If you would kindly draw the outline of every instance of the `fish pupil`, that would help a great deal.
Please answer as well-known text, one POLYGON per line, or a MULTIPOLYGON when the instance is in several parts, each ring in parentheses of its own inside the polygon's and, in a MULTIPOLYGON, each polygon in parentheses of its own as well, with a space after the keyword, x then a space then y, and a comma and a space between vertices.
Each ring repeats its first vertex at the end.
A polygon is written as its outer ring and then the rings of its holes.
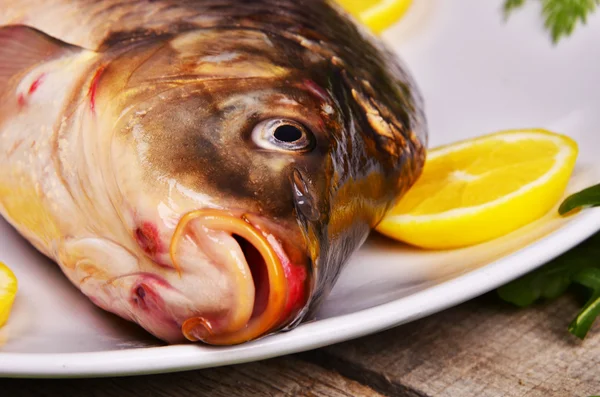
POLYGON ((282 142, 291 143, 295 142, 301 139, 304 133, 297 127, 289 124, 284 124, 286 125, 281 125, 276 128, 274 132, 274 137, 278 140, 282 142))

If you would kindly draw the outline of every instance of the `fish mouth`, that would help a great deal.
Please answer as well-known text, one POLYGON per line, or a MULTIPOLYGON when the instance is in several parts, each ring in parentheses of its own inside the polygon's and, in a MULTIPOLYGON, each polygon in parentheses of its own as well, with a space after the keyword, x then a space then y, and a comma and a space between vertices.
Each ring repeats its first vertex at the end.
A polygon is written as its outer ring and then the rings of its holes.
POLYGON ((187 319, 181 324, 181 331, 186 339, 193 342, 199 341, 213 345, 233 345, 255 339, 273 331, 286 320, 289 289, 286 271, 282 262, 282 252, 273 245, 265 231, 257 228, 244 216, 237 217, 225 211, 210 209, 203 209, 187 213, 180 220, 172 237, 170 248, 170 255, 173 263, 180 272, 178 262, 180 242, 185 237, 190 237, 217 263, 227 262, 234 285, 234 301, 225 318, 206 315, 197 315, 187 319), (214 244, 216 240, 228 244, 214 244))

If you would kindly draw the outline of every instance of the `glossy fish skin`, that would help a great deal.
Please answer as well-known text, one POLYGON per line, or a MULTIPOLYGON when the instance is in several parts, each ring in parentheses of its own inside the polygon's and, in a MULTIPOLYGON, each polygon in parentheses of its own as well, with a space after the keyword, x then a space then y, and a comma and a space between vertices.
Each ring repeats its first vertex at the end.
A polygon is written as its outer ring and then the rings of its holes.
POLYGON ((180 343, 184 338, 218 344, 240 343, 292 326, 312 315, 335 282, 344 264, 396 200, 413 184, 423 168, 427 141, 426 124, 417 88, 396 59, 331 3, 324 1, 211 1, 25 0, 18 3, 0 0, 0 26, 0 70, 0 159, 5 166, 0 174, 0 205, 3 216, 44 253, 56 261, 69 279, 99 306, 135 322, 163 340, 180 343), (277 285, 268 269, 280 269, 284 298, 276 308, 272 307, 277 285), (283 132, 303 135, 289 144, 271 138, 283 132), (64 42, 54 42, 39 31, 64 42), (273 309, 274 316, 259 315, 273 309), (15 59, 2 66, 2 59, 15 59))

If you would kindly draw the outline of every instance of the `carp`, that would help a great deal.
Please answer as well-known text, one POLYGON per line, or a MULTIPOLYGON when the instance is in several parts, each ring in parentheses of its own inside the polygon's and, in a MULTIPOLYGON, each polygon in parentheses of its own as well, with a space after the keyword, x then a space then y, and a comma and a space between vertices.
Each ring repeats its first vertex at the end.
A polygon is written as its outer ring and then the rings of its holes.
POLYGON ((167 343, 198 341, 214 345, 238 344, 296 327, 301 321, 312 318, 351 255, 361 246, 375 226, 420 176, 426 156, 427 132, 423 103, 417 86, 397 57, 334 3, 323 0, 0 0, 0 213, 33 246, 57 263, 68 279, 97 306, 136 323, 167 343))

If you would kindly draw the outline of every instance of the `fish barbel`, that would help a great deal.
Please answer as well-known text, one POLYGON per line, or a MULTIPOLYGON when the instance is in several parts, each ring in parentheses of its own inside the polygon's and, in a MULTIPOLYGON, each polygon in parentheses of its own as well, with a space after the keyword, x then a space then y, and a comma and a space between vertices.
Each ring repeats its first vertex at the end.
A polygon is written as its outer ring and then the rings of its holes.
POLYGON ((136 323, 168 343, 199 341, 216 345, 238 344, 296 326, 303 319, 311 318, 336 281, 342 267, 399 198, 415 183, 424 165, 427 137, 422 101, 415 83, 396 57, 335 4, 324 0, 0 0, 0 212, 32 245, 57 263, 68 279, 98 306, 136 323))

